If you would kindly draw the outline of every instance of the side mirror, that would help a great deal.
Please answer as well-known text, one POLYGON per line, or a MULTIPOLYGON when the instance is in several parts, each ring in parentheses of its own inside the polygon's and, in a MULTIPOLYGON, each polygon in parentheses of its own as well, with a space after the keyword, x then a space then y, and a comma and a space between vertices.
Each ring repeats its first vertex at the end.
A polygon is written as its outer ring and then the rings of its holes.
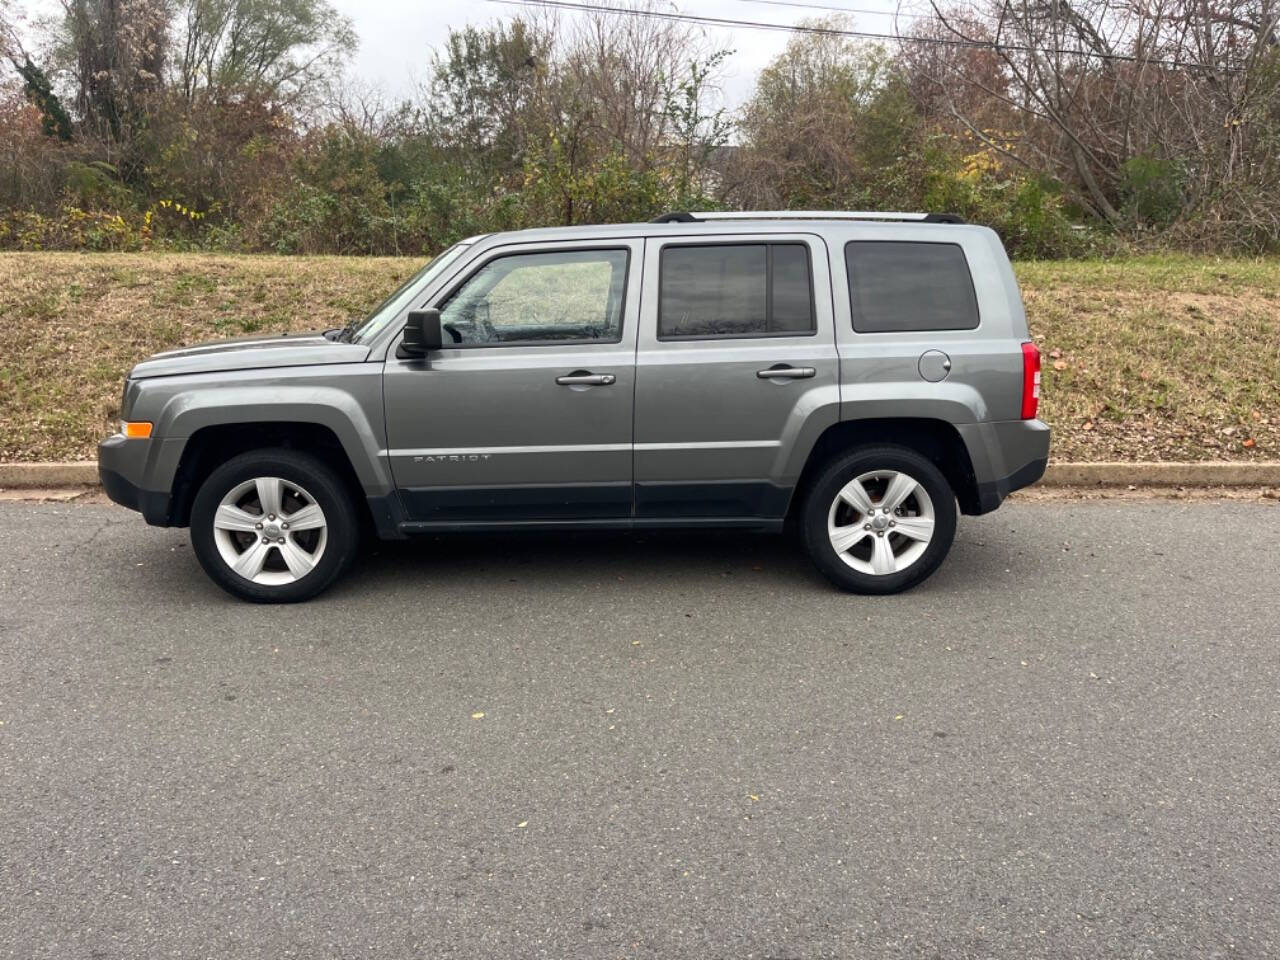
POLYGON ((438 309, 431 309, 409 311, 400 350, 405 356, 420 357, 424 356, 430 351, 442 349, 441 317, 438 309))

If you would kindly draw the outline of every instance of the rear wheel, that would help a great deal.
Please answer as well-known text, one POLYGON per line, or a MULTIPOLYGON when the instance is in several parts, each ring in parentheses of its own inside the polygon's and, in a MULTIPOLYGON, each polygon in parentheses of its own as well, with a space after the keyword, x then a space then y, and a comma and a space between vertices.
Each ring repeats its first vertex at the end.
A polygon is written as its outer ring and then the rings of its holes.
POLYGON ((888 445, 861 449, 831 463, 810 488, 802 511, 802 533, 807 552, 818 567, 837 587, 859 593, 885 594, 903 591, 923 581, 937 569, 949 551, 955 532, 957 515, 955 496, 944 476, 932 462, 909 448, 888 445))
POLYGON ((349 494, 342 480, 318 458, 294 450, 279 449, 250 452, 233 458, 214 471, 201 486, 191 508, 191 540, 199 562, 214 581, 237 597, 255 602, 294 602, 308 599, 325 589, 352 561, 358 542, 358 524, 349 494))

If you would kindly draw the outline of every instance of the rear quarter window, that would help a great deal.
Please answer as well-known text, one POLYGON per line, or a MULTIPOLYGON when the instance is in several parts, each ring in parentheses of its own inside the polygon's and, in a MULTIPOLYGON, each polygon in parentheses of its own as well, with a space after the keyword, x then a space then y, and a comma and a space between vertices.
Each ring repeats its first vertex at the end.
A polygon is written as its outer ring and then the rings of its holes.
POLYGON ((851 241, 844 247, 854 331, 861 333, 938 331, 976 329, 979 324, 978 304, 968 264, 961 246, 952 243, 887 241, 851 241))

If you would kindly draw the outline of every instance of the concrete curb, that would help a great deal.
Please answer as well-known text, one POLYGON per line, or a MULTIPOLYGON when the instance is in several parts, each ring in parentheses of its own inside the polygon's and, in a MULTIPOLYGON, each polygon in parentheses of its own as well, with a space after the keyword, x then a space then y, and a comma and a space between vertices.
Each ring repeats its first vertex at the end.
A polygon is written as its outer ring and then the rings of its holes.
POLYGON ((1201 487, 1228 486, 1280 486, 1280 462, 1269 461, 1249 462, 1205 462, 1116 462, 1050 463, 1041 484, 1045 486, 1178 486, 1201 487))
MULTIPOLYGON (((1040 484, 1049 487, 1074 486, 1280 486, 1280 462, 1207 462, 1129 462, 1051 463, 1040 484)), ((47 489, 98 485, 97 466, 94 461, 35 463, 0 463, 0 488, 34 488, 47 489)))
POLYGON ((0 488, 31 488, 48 489, 92 485, 96 486, 99 482, 96 461, 70 461, 64 462, 20 463, 0 463, 0 488))

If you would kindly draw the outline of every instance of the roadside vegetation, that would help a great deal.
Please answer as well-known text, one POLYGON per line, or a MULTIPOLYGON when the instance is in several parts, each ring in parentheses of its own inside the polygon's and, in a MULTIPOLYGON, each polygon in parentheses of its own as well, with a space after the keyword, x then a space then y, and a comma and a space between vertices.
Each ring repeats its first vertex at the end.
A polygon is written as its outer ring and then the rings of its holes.
POLYGON ((720 91, 734 34, 673 19, 673 6, 653 0, 522 9, 487 26, 458 29, 423 64, 423 82, 411 96, 394 102, 349 75, 347 62, 358 41, 350 23, 327 1, 62 0, 50 15, 34 0, 0 2, 0 247, 17 250, 189 251, 425 255, 467 234, 528 226, 638 220, 675 208, 876 209, 952 212, 996 228, 1016 258, 1116 255, 1171 249, 1238 255, 1280 251, 1280 24, 1274 0, 1171 0, 1153 5, 1116 4, 1113 0, 962 0, 901 10, 900 36, 872 42, 856 34, 884 24, 841 16, 801 23, 784 51, 763 69, 741 109, 727 109, 720 91))
MULTIPOLYGON (((1280 258, 1242 259, 1167 255, 1104 261, 1027 262, 1016 265, 1035 337, 1045 355, 1043 415, 1055 429, 1054 457, 1059 460, 1280 459, 1280 258)), ((333 328, 369 310, 422 263, 420 259, 187 254, 9 253, 0 257, 0 461, 92 458, 97 441, 114 429, 123 379, 132 364, 157 351, 213 338, 333 328)))

